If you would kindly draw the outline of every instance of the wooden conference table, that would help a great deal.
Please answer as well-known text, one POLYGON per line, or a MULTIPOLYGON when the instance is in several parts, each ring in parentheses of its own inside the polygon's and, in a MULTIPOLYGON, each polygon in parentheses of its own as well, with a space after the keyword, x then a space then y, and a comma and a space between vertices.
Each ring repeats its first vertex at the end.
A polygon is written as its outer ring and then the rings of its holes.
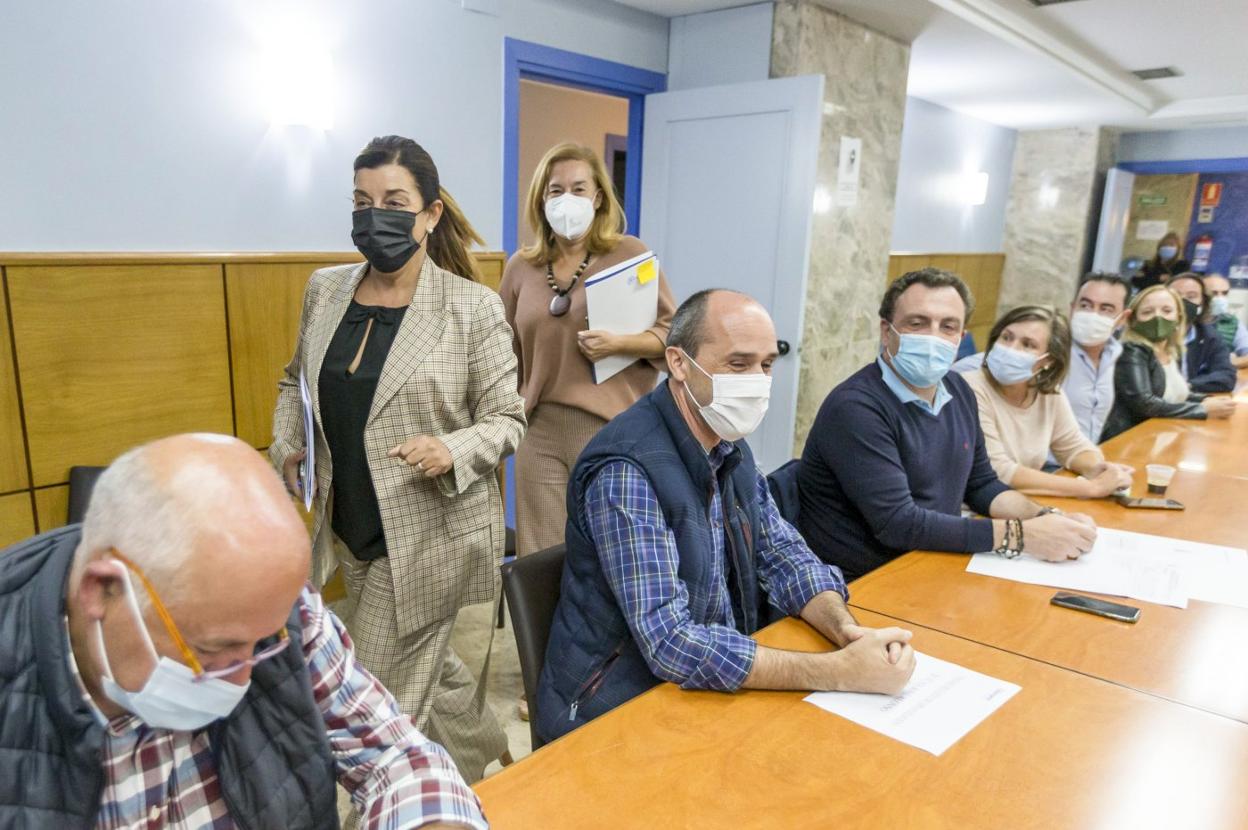
MULTIPOLYGON (((476 785, 488 818, 497 828, 946 827, 1248 827, 1248 650, 1248 610, 1193 601, 1186 610, 1130 601, 1144 610, 1135 626, 1049 606, 1052 589, 967 574, 965 555, 915 552, 851 584, 851 605, 866 626, 902 625, 912 630, 918 650, 1020 685, 1022 691, 938 758, 804 703, 800 692, 691 693, 665 683, 476 785)), ((1093 515, 1101 525, 1243 547, 1248 541, 1248 405, 1227 422, 1151 421, 1105 444, 1106 456, 1137 467, 1136 492, 1143 490, 1143 466, 1155 461, 1180 467, 1168 494, 1189 505, 1185 512, 1128 510, 1112 503, 1040 500, 1093 515)), ((828 649, 826 641, 802 622, 787 619, 758 634, 760 643, 797 650, 828 649)))
MULTIPOLYGON (((1143 609, 1137 624, 1117 622, 1049 605, 1054 589, 966 573, 967 556, 915 551, 857 580, 851 588, 851 606, 881 613, 1240 720, 1248 723, 1248 609, 1192 600, 1187 610, 1107 596, 1143 609)), ((1145 464, 1167 462, 1178 469, 1166 495, 1187 505, 1186 511, 1129 510, 1109 501, 1042 498, 1038 501, 1091 515, 1100 526, 1237 547, 1248 547, 1248 405, 1243 405, 1229 421, 1152 420, 1103 444, 1106 457, 1137 468, 1132 493, 1145 493, 1145 464)))

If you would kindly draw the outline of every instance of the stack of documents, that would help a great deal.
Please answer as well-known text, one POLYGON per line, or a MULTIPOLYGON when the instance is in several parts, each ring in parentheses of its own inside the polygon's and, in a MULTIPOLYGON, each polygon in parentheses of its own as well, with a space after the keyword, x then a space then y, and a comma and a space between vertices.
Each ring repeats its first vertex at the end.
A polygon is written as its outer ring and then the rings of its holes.
POLYGON ((938 756, 990 715, 1018 692, 1021 687, 924 654, 916 653, 916 668, 908 684, 899 696, 859 693, 821 692, 808 695, 806 701, 867 728, 938 756))
POLYGON ((1091 551, 1076 560, 1058 563, 1046 562, 1026 555, 1010 560, 988 553, 975 554, 968 563, 967 572, 1058 588, 1129 597, 1151 602, 1185 608, 1189 599, 1248 607, 1248 554, 1245 550, 1099 527, 1096 542, 1091 551))
MULTIPOLYGON (((631 335, 643 332, 655 324, 657 317, 658 291, 658 263, 654 252, 648 251, 586 280, 585 288, 590 329, 631 335)), ((592 364, 595 383, 601 384, 635 362, 637 358, 612 354, 592 364)))
POLYGON ((315 421, 311 393, 305 376, 301 368, 299 382, 304 424, 306 456, 300 465, 300 472, 299 479, 306 511, 310 512, 315 494, 315 421))

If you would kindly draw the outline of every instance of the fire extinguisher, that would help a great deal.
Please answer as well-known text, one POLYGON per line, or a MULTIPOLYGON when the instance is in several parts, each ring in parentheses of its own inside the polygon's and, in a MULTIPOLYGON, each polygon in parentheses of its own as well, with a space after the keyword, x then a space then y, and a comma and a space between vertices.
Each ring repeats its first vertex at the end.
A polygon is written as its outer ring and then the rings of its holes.
POLYGON ((1207 271, 1212 250, 1213 244, 1213 239, 1209 234, 1204 234, 1195 240, 1191 265, 1193 271, 1202 273, 1207 271))

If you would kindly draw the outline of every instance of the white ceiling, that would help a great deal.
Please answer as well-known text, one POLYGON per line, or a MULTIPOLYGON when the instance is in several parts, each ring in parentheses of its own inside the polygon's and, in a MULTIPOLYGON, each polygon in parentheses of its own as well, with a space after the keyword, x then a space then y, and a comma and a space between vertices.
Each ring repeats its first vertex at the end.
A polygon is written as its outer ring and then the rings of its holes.
MULTIPOLYGON (((817 0, 822 4, 912 45, 908 94, 1014 129, 1101 125, 1143 130, 1248 124, 1248 0, 1191 0, 1178 4, 1161 0, 1081 0, 1038 9, 1025 0, 817 0), (1172 65, 1183 73, 1181 77, 1152 81, 1138 81, 1130 70, 1172 65)), ((746 5, 742 0, 617 0, 625 4, 670 17, 746 5)))

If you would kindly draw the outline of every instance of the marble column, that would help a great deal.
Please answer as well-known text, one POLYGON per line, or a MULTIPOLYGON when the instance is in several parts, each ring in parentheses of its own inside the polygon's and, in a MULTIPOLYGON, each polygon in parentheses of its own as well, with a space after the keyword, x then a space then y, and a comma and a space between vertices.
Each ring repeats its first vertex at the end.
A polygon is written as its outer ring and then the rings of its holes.
POLYGON ((820 404, 834 386, 874 358, 878 349, 878 308, 887 275, 908 71, 909 47, 809 0, 780 0, 774 9, 770 74, 775 77, 821 74, 825 77, 822 131, 803 331, 794 452, 800 454, 820 404), (862 139, 860 175, 857 203, 849 207, 835 204, 841 136, 862 139))
POLYGON ((1046 304, 1066 311, 1079 280, 1091 263, 1106 173, 1112 167, 1117 145, 1117 133, 1105 128, 1070 128, 1051 130, 1020 131, 1016 142, 1003 246, 1006 257, 998 305, 998 314, 1021 304, 1046 304))

